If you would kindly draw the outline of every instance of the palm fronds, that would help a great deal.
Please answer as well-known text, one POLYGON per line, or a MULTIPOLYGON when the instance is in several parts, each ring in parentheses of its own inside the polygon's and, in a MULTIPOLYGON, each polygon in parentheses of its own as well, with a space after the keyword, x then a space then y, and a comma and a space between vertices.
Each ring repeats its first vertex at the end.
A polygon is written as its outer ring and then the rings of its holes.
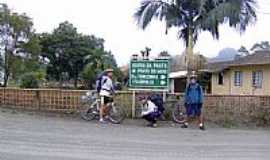
POLYGON ((153 19, 156 19, 166 23, 166 30, 172 27, 176 27, 179 28, 179 32, 178 37, 184 40, 184 41, 187 46, 188 38, 188 30, 192 30, 193 42, 196 43, 198 36, 201 31, 207 31, 211 33, 214 38, 219 39, 219 25, 221 24, 228 23, 230 27, 237 28, 241 33, 245 31, 247 26, 254 23, 257 19, 256 12, 256 0, 143 0, 140 6, 134 15, 135 19, 137 22, 138 26, 144 29, 150 24, 153 19))

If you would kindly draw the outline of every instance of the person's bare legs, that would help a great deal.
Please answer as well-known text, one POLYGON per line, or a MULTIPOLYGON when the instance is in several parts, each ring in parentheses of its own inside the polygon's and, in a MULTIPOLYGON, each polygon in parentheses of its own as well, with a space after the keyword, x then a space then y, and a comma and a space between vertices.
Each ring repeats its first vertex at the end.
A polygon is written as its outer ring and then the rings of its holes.
POLYGON ((204 123, 203 115, 201 113, 200 116, 196 117, 198 118, 198 125, 201 130, 205 130, 204 123))
POLYGON ((104 118, 108 117, 109 111, 109 106, 112 104, 110 103, 109 103, 105 105, 103 109, 103 117, 106 117, 104 118))
POLYGON ((100 109, 100 121, 103 121, 104 111, 104 106, 101 106, 100 109))
POLYGON ((197 112, 198 116, 197 114, 198 124, 198 125, 201 130, 205 130, 204 123, 204 119, 202 111, 202 104, 198 104, 197 108, 198 106, 197 110, 198 108, 197 112))
POLYGON ((101 116, 103 120, 105 116, 105 119, 108 114, 109 110, 107 105, 106 104, 102 106, 101 105, 100 114, 100 118, 101 116))
POLYGON ((103 122, 104 121, 103 117, 104 119, 104 113, 106 106, 105 102, 104 101, 104 97, 101 97, 101 105, 99 110, 100 116, 100 122, 103 122))
POLYGON ((185 117, 184 123, 181 128, 188 128, 189 122, 191 121, 191 117, 187 115, 187 117, 185 117))
POLYGON ((203 117, 202 113, 198 118, 198 121, 199 125, 204 123, 203 117))
POLYGON ((180 127, 183 128, 188 128, 188 125, 191 120, 190 111, 191 110, 191 106, 187 104, 185 104, 186 114, 187 115, 184 120, 184 124, 180 127))

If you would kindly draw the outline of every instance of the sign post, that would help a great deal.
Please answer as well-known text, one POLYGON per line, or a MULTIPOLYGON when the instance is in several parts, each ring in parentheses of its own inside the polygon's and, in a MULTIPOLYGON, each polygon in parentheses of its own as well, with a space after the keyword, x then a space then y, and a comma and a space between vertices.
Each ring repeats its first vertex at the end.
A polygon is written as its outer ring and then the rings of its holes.
POLYGON ((133 90, 132 109, 132 117, 135 118, 135 112, 136 92, 134 91, 159 91, 163 93, 163 99, 167 98, 166 97, 166 92, 169 91, 169 79, 170 65, 169 60, 131 60, 129 70, 129 84, 130 90, 133 90))
POLYGON ((132 92, 132 116, 131 114, 132 118, 135 118, 136 114, 136 92, 134 89, 132 92))

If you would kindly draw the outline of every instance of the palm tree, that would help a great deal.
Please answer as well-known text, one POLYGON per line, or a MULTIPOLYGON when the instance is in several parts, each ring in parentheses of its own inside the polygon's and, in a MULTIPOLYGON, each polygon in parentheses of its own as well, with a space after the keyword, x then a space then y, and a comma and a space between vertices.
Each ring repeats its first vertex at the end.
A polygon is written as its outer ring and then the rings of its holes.
POLYGON ((145 47, 145 49, 141 51, 140 51, 143 58, 144 59, 148 59, 151 51, 151 48, 147 47, 145 47))
POLYGON ((244 32, 249 24, 255 23, 257 19, 255 10, 256 4, 256 0, 143 0, 140 6, 134 15, 138 25, 140 28, 145 29, 150 23, 154 18, 166 23, 166 35, 169 28, 175 27, 179 29, 178 38, 183 40, 185 43, 187 54, 187 58, 186 63, 189 74, 192 70, 189 64, 190 64, 190 58, 193 53, 193 48, 196 43, 198 36, 202 31, 206 31, 210 32, 215 39, 219 39, 219 25, 221 24, 228 23, 230 27, 233 27, 239 30, 240 33, 244 32))
POLYGON ((238 52, 240 55, 238 56, 246 56, 250 54, 246 47, 245 46, 241 46, 239 50, 238 48, 238 52))

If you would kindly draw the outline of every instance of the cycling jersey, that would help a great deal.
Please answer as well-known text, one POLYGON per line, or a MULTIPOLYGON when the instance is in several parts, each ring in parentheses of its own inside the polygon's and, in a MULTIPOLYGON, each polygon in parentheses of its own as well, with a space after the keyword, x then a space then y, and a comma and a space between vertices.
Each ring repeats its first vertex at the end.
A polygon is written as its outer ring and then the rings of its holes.
POLYGON ((111 78, 107 76, 104 76, 102 85, 100 93, 101 96, 112 97, 112 95, 114 92, 114 88, 113 83, 111 78))

